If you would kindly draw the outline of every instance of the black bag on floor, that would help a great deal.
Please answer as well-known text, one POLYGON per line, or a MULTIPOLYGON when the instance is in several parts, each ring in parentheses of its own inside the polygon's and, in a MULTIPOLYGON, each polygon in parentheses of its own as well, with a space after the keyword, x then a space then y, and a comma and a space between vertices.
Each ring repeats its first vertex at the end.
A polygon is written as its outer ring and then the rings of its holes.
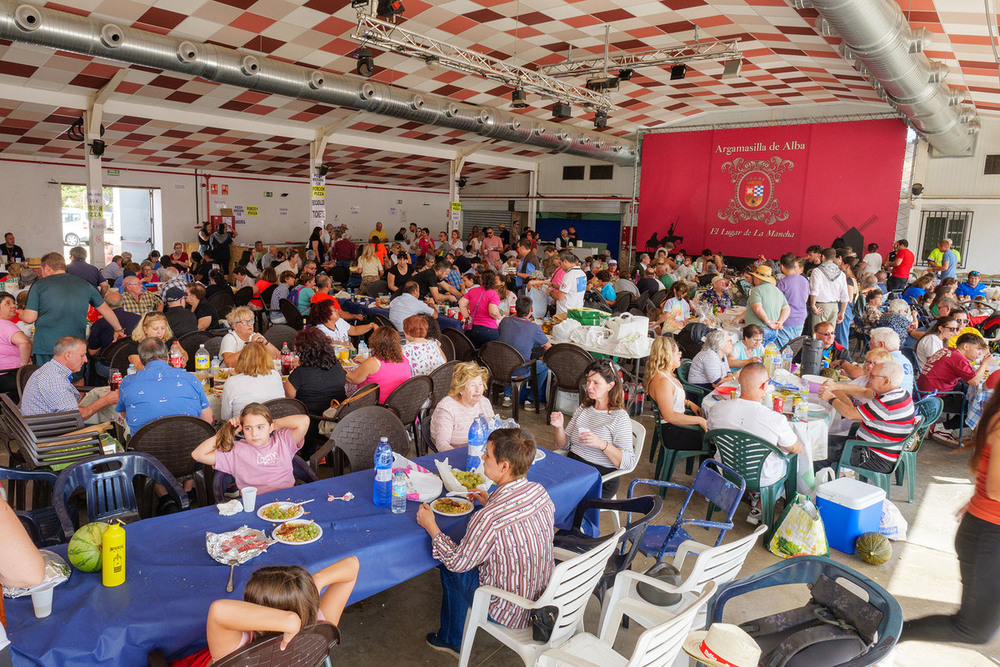
POLYGON ((882 620, 882 612, 827 576, 821 575, 811 589, 812 596, 808 604, 801 607, 740 624, 741 628, 754 638, 763 651, 759 664, 763 667, 822 667, 842 664, 863 655, 876 641, 877 629, 882 620))

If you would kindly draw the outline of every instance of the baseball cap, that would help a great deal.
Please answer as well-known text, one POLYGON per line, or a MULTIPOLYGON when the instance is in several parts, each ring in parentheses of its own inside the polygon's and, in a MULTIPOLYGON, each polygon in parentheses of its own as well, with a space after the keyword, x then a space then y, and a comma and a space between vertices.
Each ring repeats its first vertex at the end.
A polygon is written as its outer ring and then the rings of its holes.
POLYGON ((174 301, 186 298, 186 291, 182 288, 176 286, 172 286, 165 292, 164 297, 166 301, 174 301))

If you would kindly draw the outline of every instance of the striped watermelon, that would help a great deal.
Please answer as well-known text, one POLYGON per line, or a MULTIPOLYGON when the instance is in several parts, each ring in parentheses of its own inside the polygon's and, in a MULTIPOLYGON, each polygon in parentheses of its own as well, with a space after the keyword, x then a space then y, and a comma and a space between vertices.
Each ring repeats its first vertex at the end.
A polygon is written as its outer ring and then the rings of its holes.
POLYGON ((101 570, 102 564, 102 544, 103 534, 110 524, 103 522, 92 522, 83 526, 76 531, 70 540, 67 554, 69 562, 78 569, 85 572, 97 572, 101 570))

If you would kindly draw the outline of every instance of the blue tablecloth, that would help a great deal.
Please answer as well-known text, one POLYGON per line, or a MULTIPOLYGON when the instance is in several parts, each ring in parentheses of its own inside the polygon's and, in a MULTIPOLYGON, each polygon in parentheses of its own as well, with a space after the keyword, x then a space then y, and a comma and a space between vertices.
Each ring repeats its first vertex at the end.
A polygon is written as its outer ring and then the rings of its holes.
MULTIPOLYGON (((385 317, 389 317, 389 309, 372 306, 354 301, 347 301, 340 301, 341 309, 349 313, 367 315, 377 314, 385 317)), ((439 314, 437 318, 438 324, 441 329, 452 328, 462 330, 462 325, 461 321, 455 318, 439 314)))
MULTIPOLYGON (((90 574, 75 571, 69 580, 55 589, 52 616, 36 620, 29 597, 6 601, 7 627, 15 665, 145 665, 147 653, 159 647, 171 660, 183 657, 205 647, 205 622, 211 601, 227 597, 239 599, 251 572, 262 566, 299 564, 313 572, 350 554, 360 558, 360 574, 350 602, 361 600, 436 567, 426 532, 415 523, 417 503, 409 502, 406 514, 395 515, 372 504, 372 469, 260 496, 258 505, 277 500, 316 500, 305 507, 324 532, 319 542, 302 546, 274 544, 262 555, 235 570, 233 594, 225 593, 229 568, 212 560, 206 551, 205 533, 233 530, 245 525, 270 532, 275 525, 247 512, 225 517, 212 506, 142 521, 127 527, 126 584, 113 588, 102 587, 100 573, 90 574), (353 501, 326 502, 327 494, 344 495, 348 490, 356 495, 353 501)), ((569 528, 577 504, 584 498, 600 496, 601 480, 595 468, 550 452, 529 471, 529 480, 543 484, 554 502, 556 526, 569 528)), ((463 535, 469 517, 438 518, 440 528, 457 540, 463 535)), ((432 471, 434 458, 447 457, 455 466, 464 468, 466 449, 416 459, 432 471)), ((438 599, 425 601, 436 615, 438 599)), ((52 549, 65 557, 65 544, 52 549)))

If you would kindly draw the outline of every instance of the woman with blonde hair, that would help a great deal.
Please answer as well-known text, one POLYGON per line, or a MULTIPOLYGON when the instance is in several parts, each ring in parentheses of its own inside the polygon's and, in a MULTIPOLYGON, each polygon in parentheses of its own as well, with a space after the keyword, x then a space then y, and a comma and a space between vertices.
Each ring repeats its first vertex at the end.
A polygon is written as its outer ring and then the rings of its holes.
POLYGON ((234 367, 235 373, 231 375, 225 383, 221 399, 221 420, 227 420, 240 413, 243 407, 252 402, 263 403, 271 399, 284 397, 285 394, 280 372, 274 368, 274 362, 265 345, 252 340, 245 345, 234 367))
POLYGON ((468 432, 473 421, 482 413, 488 420, 494 416, 494 411, 490 402, 484 395, 489 378, 488 370, 474 362, 464 362, 455 366, 448 396, 442 399, 434 409, 431 421, 431 444, 440 452, 468 445, 468 432))
POLYGON ((220 346, 220 356, 223 366, 230 368, 235 367, 239 356, 247 343, 254 341, 258 342, 265 346, 272 359, 277 359, 281 352, 265 338, 262 334, 254 332, 254 315, 252 310, 245 306, 239 306, 230 311, 226 318, 233 330, 224 336, 220 346))
MULTIPOLYGON (((138 371, 144 369, 138 353, 138 344, 147 338, 153 337, 162 339, 169 350, 174 340, 174 336, 164 315, 157 311, 148 311, 142 315, 138 324, 134 327, 128 347, 129 351, 128 360, 138 371)), ((185 367, 188 359, 187 353, 181 350, 185 367)), ((124 374, 124 369, 118 369, 124 374)))
POLYGON ((371 284, 380 279, 382 274, 382 264, 376 254, 376 247, 371 243, 366 243, 360 256, 357 261, 357 266, 352 268, 351 270, 361 275, 362 280, 358 292, 363 294, 371 284))
POLYGON ((647 363, 645 382, 646 393, 655 402, 660 414, 659 426, 662 444, 669 449, 689 451, 702 449, 702 433, 708 430, 706 418, 702 417, 700 408, 686 397, 683 387, 676 377, 676 370, 681 365, 682 356, 676 341, 670 336, 659 336, 653 341, 647 363))

